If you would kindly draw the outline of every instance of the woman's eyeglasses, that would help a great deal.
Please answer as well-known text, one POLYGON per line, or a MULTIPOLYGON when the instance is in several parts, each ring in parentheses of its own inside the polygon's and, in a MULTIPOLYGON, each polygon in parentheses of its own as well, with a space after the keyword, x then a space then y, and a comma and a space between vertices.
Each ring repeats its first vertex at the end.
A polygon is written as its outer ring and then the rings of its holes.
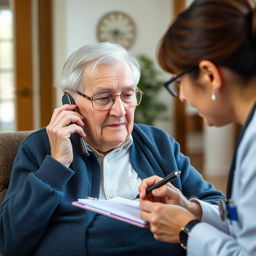
POLYGON ((163 84, 170 94, 174 97, 180 96, 179 95, 179 90, 180 82, 179 78, 184 75, 184 74, 189 73, 197 69, 199 67, 195 66, 197 67, 192 67, 185 70, 181 72, 167 81, 163 83, 163 84))

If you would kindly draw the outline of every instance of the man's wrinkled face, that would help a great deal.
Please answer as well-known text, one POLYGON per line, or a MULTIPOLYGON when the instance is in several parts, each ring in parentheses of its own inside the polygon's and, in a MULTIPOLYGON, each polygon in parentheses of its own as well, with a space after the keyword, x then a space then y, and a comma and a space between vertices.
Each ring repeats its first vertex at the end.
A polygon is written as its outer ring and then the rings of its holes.
MULTIPOLYGON (((85 117, 85 125, 86 141, 96 149, 101 152, 107 152, 117 147, 126 140, 126 139, 131 133, 133 128, 134 120, 135 107, 126 107, 119 96, 115 97, 115 101, 110 109, 102 111, 96 110, 92 107, 92 102, 77 94, 75 94, 75 101, 80 113, 85 117)), ((112 94, 116 95, 121 93, 129 88, 135 89, 134 78, 130 67, 124 62, 120 62, 116 63, 106 63, 98 65, 95 70, 92 64, 88 66, 83 74, 82 83, 84 89, 80 91, 90 97, 104 93, 112 94)))

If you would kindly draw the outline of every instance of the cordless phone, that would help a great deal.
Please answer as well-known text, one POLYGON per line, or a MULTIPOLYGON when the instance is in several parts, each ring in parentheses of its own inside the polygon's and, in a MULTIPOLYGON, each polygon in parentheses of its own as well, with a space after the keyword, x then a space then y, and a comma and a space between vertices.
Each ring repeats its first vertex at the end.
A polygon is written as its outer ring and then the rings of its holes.
MULTIPOLYGON (((75 102, 70 93, 65 92, 63 96, 62 97, 62 103, 65 104, 70 104, 75 105, 75 102)), ((83 138, 77 134, 74 134, 79 137, 78 138, 80 142, 80 146, 82 150, 83 153, 87 156, 89 156, 89 152, 87 148, 87 146, 83 138)), ((74 110, 74 111, 78 112, 75 110, 74 110)))

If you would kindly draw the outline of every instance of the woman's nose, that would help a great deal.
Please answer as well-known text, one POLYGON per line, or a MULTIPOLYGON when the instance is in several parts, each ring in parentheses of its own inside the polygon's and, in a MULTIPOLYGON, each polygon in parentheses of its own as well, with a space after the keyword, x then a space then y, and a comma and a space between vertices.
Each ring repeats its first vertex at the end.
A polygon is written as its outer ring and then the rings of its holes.
POLYGON ((183 86, 180 86, 179 95, 179 100, 183 102, 187 101, 186 100, 186 99, 183 92, 182 87, 183 86))

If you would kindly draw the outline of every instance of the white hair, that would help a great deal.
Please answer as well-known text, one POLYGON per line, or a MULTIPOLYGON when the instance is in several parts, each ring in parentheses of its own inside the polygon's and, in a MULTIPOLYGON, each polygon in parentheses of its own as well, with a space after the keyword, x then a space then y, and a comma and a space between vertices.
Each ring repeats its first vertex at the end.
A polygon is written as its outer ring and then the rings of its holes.
POLYGON ((65 89, 77 89, 80 87, 80 83, 82 79, 82 75, 86 68, 86 64, 93 64, 94 70, 99 64, 106 63, 113 63, 117 62, 124 61, 129 65, 133 74, 134 79, 134 83, 137 87, 140 77, 140 67, 138 61, 127 52, 122 46, 116 44, 105 42, 87 45, 80 48, 71 54, 64 65, 62 75, 61 87, 65 89))

